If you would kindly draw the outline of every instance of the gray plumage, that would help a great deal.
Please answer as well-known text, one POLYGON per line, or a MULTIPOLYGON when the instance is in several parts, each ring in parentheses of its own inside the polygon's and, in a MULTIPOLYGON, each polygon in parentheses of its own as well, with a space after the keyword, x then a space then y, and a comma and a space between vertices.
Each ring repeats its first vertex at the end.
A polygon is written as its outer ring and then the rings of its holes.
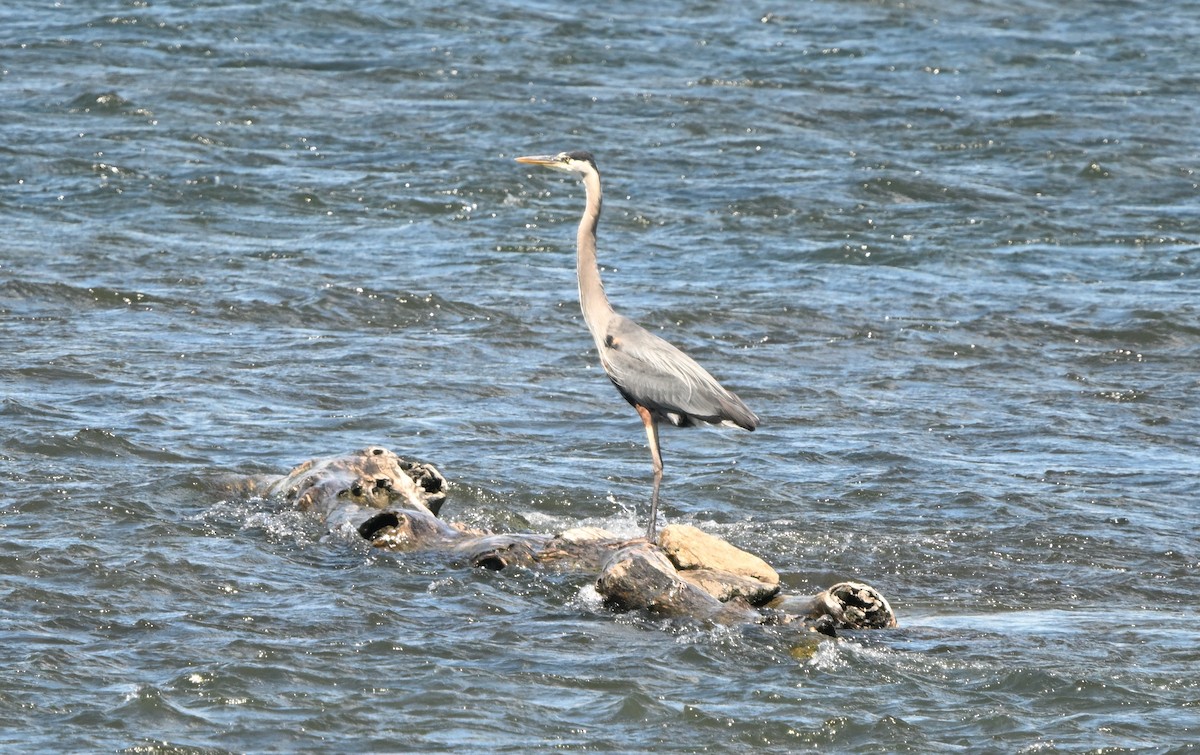
POLYGON ((647 331, 629 318, 615 313, 600 327, 605 336, 599 345, 601 361, 610 379, 630 404, 647 408, 659 419, 666 419, 676 426, 687 427, 698 421, 714 424, 732 424, 751 431, 758 425, 758 418, 736 395, 723 388, 716 379, 686 354, 665 340, 647 331))
POLYGON ((614 311, 604 292, 596 257, 596 235, 602 204, 600 177, 593 156, 587 152, 565 152, 554 156, 519 157, 518 162, 545 167, 577 175, 585 185, 586 205, 577 233, 577 274, 582 312, 596 346, 604 370, 623 397, 639 412, 646 430, 654 467, 655 479, 648 536, 652 540, 655 534, 658 491, 663 468, 658 440, 658 422, 665 420, 677 426, 687 427, 699 422, 733 425, 753 431, 760 420, 736 395, 722 387, 717 380, 681 350, 614 311))

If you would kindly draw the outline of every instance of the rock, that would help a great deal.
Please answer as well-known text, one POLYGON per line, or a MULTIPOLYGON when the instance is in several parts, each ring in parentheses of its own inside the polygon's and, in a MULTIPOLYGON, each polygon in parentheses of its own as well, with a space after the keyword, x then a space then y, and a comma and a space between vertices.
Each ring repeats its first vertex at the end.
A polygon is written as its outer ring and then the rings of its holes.
POLYGON ((767 585, 777 586, 780 580, 776 571, 760 558, 737 548, 726 541, 704 532, 690 525, 670 525, 660 531, 657 542, 674 565, 681 570, 708 569, 747 577, 767 585))
POLYGON ((535 533, 492 533, 446 523, 438 517, 449 484, 432 465, 404 460, 385 448, 370 447, 354 453, 305 462, 285 476, 244 480, 227 485, 228 490, 250 495, 279 496, 298 508, 321 516, 329 530, 363 538, 379 548, 396 552, 444 552, 451 563, 465 563, 490 570, 541 569, 595 576, 597 590, 614 610, 644 612, 654 617, 718 622, 724 624, 770 622, 785 624, 797 621, 812 629, 859 628, 895 626, 895 619, 884 597, 868 586, 857 582, 840 583, 813 597, 779 596, 780 576, 765 561, 695 527, 675 524, 662 529, 655 544, 640 538, 626 540, 598 527, 571 528, 554 536, 535 533))
POLYGON ((677 570, 682 578, 723 602, 740 598, 755 606, 765 604, 779 592, 779 577, 776 571, 760 558, 735 547, 726 541, 688 525, 671 525, 660 530, 657 543, 677 570))
POLYGON ((643 611, 661 618, 673 618, 686 617, 723 623, 752 623, 760 620, 760 616, 743 603, 726 604, 681 577, 674 566, 662 552, 647 543, 638 543, 621 549, 610 558, 596 582, 596 589, 604 597, 607 604, 621 611, 643 611))
POLYGON ((738 598, 742 599, 752 606, 761 606, 770 601, 779 591, 779 585, 770 585, 756 579, 718 570, 701 568, 678 571, 681 578, 698 587, 722 602, 726 602, 738 598))

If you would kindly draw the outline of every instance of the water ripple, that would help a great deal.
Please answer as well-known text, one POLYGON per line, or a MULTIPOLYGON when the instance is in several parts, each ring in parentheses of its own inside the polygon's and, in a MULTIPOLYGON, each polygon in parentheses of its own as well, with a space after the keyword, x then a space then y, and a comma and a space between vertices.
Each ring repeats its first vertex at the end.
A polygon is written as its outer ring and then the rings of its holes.
POLYGON ((111 12, 66 8, 0 10, 8 111, 0 126, 6 244, 0 255, 0 477, 6 612, 0 614, 8 724, 0 738, 10 749, 138 751, 580 749, 628 751, 721 749, 877 751, 1169 749, 1194 738, 1196 635, 1186 612, 1196 601, 1197 282, 1195 9, 1108 4, 1100 14, 1062 3, 811 3, 801 12, 708 2, 590 13, 552 0, 425 9, 366 0, 351 7, 133 3, 111 12), (283 471, 305 458, 380 443, 437 463, 456 484, 445 515, 465 525, 550 532, 582 522, 635 534, 649 502, 649 467, 641 425, 600 371, 577 304, 572 252, 583 190, 571 179, 521 170, 512 156, 580 148, 597 153, 607 188, 599 252, 608 292, 618 308, 689 351, 764 417, 756 433, 665 430, 664 517, 701 526, 766 557, 799 592, 853 576, 885 590, 902 617, 900 630, 808 644, 772 626, 720 631, 610 615, 581 580, 469 573, 439 561, 377 553, 271 501, 231 499, 215 479, 283 471))

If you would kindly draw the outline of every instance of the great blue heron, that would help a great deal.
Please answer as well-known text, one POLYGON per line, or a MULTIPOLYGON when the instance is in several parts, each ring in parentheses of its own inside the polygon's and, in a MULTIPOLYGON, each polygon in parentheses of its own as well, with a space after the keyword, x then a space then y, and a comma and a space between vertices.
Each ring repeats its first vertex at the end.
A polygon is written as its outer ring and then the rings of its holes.
POLYGON ((577 275, 582 313, 594 340, 604 370, 621 395, 636 409, 644 424, 653 461, 654 483, 647 536, 651 541, 655 538, 658 498, 663 469, 659 447, 658 422, 665 419, 678 427, 689 427, 697 421, 735 426, 753 431, 760 420, 738 397, 721 386, 716 379, 676 347, 614 311, 604 292, 596 257, 596 234, 602 203, 600 176, 592 154, 583 150, 550 156, 517 157, 518 162, 575 174, 585 185, 586 204, 577 233, 577 275))

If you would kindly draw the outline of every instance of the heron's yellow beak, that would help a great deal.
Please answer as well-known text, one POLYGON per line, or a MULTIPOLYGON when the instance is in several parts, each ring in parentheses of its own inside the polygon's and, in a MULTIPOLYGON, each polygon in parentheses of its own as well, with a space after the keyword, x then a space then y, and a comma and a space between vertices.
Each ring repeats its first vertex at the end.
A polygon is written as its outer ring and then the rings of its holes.
POLYGON ((548 166, 554 165, 558 163, 557 157, 547 155, 545 156, 526 156, 514 158, 517 162, 525 164, 548 166))

